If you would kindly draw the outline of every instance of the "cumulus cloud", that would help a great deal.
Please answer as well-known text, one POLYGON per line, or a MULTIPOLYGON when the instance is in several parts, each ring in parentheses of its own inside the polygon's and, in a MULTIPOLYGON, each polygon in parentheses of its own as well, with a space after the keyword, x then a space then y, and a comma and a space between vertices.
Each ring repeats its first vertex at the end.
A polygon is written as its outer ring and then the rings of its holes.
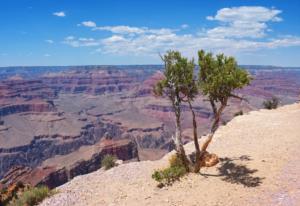
POLYGON ((282 11, 275 9, 271 8, 271 9, 265 7, 255 6, 242 6, 240 7, 224 8, 217 11, 217 13, 214 17, 210 16, 206 18, 209 20, 216 20, 226 22, 242 21, 247 22, 251 22, 253 21, 258 22, 275 21, 279 21, 283 20, 280 17, 276 16, 282 12, 282 11))
POLYGON ((66 16, 65 12, 61 11, 57 12, 54 12, 53 15, 59 17, 65 17, 66 16))
POLYGON ((87 27, 96 27, 96 23, 92 21, 85 21, 80 24, 81 25, 87 27))
POLYGON ((74 47, 96 47, 95 51, 107 54, 134 55, 156 55, 160 52, 162 53, 170 49, 174 49, 179 50, 188 56, 192 56, 200 49, 204 49, 216 52, 223 52, 227 54, 234 54, 242 52, 256 51, 262 49, 272 49, 280 47, 300 46, 300 38, 294 36, 268 37, 270 29, 269 22, 279 22, 283 20, 278 16, 282 11, 273 8, 259 7, 233 7, 220 9, 215 15, 206 17, 207 20, 219 22, 219 25, 208 29, 202 28, 202 33, 188 33, 183 34, 179 31, 188 27, 186 23, 176 29, 166 28, 160 28, 138 27, 126 25, 108 26, 99 26, 94 22, 90 21, 82 22, 80 25, 87 27, 94 31, 106 31, 111 33, 111 35, 99 39, 91 38, 78 38, 71 36, 65 38, 64 43, 74 47))
POLYGON ((282 20, 278 15, 282 12, 276 9, 256 6, 244 6, 240 7, 225 8, 220 9, 215 16, 207 16, 206 19, 212 21, 214 20, 223 23, 223 25, 214 28, 207 31, 207 34, 211 36, 222 37, 226 37, 245 38, 243 37, 257 38, 264 37, 268 28, 267 22, 278 22, 282 20))

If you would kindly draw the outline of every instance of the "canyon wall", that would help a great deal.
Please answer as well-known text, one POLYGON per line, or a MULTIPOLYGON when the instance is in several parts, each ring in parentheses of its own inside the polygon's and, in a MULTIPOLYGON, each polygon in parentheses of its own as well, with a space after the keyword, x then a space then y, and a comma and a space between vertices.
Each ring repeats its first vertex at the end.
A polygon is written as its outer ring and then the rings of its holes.
MULTIPOLYGON (((34 171, 38 174, 40 170, 47 175, 42 177, 49 186, 59 184, 79 174, 90 172, 97 168, 104 152, 99 152, 99 148, 87 149, 104 141, 114 141, 115 147, 110 152, 117 155, 121 159, 127 160, 132 158, 141 160, 158 159, 174 148, 171 137, 174 132, 174 117, 172 107, 167 99, 154 96, 152 90, 156 82, 163 78, 160 66, 89 66, 85 67, 46 69, 44 73, 39 69, 33 69, 37 72, 30 77, 30 70, 12 78, 12 73, 1 73, 2 77, 0 84, 0 180, 11 168, 22 166, 34 171), (62 164, 71 160, 76 160, 73 165, 63 168, 62 164), (84 161, 78 159, 78 154, 90 154, 84 161), (131 141, 125 146, 121 144, 121 140, 131 141)), ((231 100, 223 116, 222 123, 226 124, 236 113, 241 111, 246 112, 261 108, 262 102, 275 95, 281 98, 281 104, 291 103, 299 100, 300 82, 300 70, 273 70, 249 68, 250 73, 255 77, 250 86, 236 93, 246 98, 249 102, 242 102, 238 100, 231 100)), ((202 135, 208 132, 211 122, 212 114, 209 103, 200 94, 193 104, 198 124, 198 134, 202 135)), ((188 142, 192 140, 191 116, 188 105, 182 104, 182 126, 184 142, 188 142)))
POLYGON ((111 140, 101 145, 97 152, 94 153, 89 159, 85 160, 77 159, 79 160, 74 161, 67 166, 63 166, 59 167, 54 165, 48 166, 31 167, 21 166, 13 166, 4 176, 0 182, 0 188, 8 187, 16 182, 20 182, 34 186, 41 185, 46 185, 51 189, 61 185, 74 178, 74 177, 92 172, 100 168, 101 166, 101 161, 105 155, 109 154, 115 156, 119 159, 126 161, 131 159, 138 158, 138 154, 136 144, 132 141, 128 140, 124 140, 112 141, 111 140))

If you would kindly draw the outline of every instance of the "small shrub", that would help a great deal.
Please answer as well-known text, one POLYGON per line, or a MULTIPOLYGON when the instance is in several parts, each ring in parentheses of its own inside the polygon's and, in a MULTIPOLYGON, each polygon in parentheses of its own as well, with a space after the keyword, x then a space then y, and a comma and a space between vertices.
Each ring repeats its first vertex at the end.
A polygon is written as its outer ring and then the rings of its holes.
POLYGON ((169 167, 164 169, 154 171, 153 175, 152 173, 152 178, 158 182, 159 182, 159 187, 162 187, 166 185, 170 185, 175 181, 180 179, 180 177, 181 177, 187 173, 186 169, 183 164, 182 160, 179 158, 177 154, 173 155, 172 155, 169 160, 169 167))
POLYGON ((152 178, 159 182, 161 184, 158 186, 170 185, 175 181, 180 179, 185 173, 186 175, 186 169, 183 167, 168 167, 168 168, 161 170, 157 170, 153 173, 152 178))
POLYGON ((49 190, 48 187, 44 186, 40 186, 38 187, 30 188, 25 191, 22 193, 16 198, 12 200, 9 204, 9 206, 24 206, 24 205, 28 206, 32 206, 36 205, 42 201, 47 197, 48 197, 56 192, 54 192, 49 190))
POLYGON ((105 170, 107 170, 111 168, 116 166, 117 165, 116 162, 116 157, 113 156, 108 154, 107 156, 106 154, 101 162, 101 166, 104 167, 105 170))
POLYGON ((169 159, 169 166, 172 167, 184 167, 184 165, 181 158, 176 154, 173 154, 169 159))
POLYGON ((275 109, 278 107, 279 103, 279 99, 276 97, 271 97, 273 98, 269 100, 265 100, 263 103, 263 107, 266 109, 270 109, 268 110, 275 109))
POLYGON ((17 198, 17 195, 23 192, 29 188, 29 186, 22 183, 23 182, 18 182, 15 184, 10 185, 7 187, 5 186, 0 192, 0 205, 6 205, 12 200, 17 198))
POLYGON ((241 110, 239 111, 234 114, 234 117, 238 116, 243 115, 243 111, 241 110))

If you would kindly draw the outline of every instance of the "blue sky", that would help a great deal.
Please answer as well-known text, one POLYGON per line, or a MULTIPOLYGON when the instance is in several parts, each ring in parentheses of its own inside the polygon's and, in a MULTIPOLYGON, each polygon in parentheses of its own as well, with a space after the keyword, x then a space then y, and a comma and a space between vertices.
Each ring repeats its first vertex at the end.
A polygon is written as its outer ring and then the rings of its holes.
POLYGON ((287 66, 300 66, 300 0, 247 1, 231 0, 212 0, 208 1, 190 0, 150 0, 146 1, 136 0, 28 0, 0 0, 0 66, 31 65, 75 65, 108 64, 156 64, 161 63, 158 54, 170 49, 178 50, 188 57, 195 57, 198 49, 203 49, 217 53, 222 53, 235 56, 240 64, 257 64, 287 66))

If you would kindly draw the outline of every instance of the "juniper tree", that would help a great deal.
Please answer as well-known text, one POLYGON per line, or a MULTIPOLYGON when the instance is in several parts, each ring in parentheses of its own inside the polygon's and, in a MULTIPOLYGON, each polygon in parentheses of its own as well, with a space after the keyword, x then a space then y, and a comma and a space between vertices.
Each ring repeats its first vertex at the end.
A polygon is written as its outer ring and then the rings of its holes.
POLYGON ((228 99, 232 97, 241 99, 244 99, 234 94, 234 90, 242 88, 250 83, 251 78, 247 72, 239 67, 233 57, 227 57, 222 54, 215 57, 210 53, 206 53, 202 50, 198 52, 200 66, 198 84, 196 84, 196 80, 194 77, 194 70, 195 66, 193 60, 190 61, 186 58, 182 57, 180 53, 176 51, 168 51, 167 54, 161 57, 164 63, 164 72, 165 78, 157 83, 154 88, 154 92, 156 95, 168 97, 172 104, 176 119, 175 124, 175 136, 174 140, 177 153, 182 159, 187 170, 190 171, 198 172, 205 158, 206 150, 213 137, 213 136, 219 125, 221 114, 227 105, 228 99), (194 99, 198 93, 198 86, 203 94, 207 96, 213 111, 213 121, 210 133, 207 139, 200 149, 198 141, 196 116, 192 106, 194 99), (181 123, 180 119, 181 115, 181 106, 183 102, 187 102, 192 113, 194 142, 195 148, 195 162, 193 163, 187 159, 183 146, 181 136, 181 123))
POLYGON ((199 86, 203 94, 208 97, 213 113, 213 120, 210 132, 208 138, 203 145, 201 149, 201 153, 203 155, 212 139, 215 132, 219 126, 219 124, 222 113, 227 105, 228 101, 231 97, 235 98, 244 99, 234 94, 234 90, 243 88, 245 86, 250 84, 251 78, 247 71, 244 70, 239 67, 234 57, 228 57, 221 54, 217 55, 216 57, 211 54, 213 53, 206 53, 202 50, 198 52, 200 70, 199 71, 199 86))
POLYGON ((197 90, 196 83, 194 79, 194 69, 195 65, 193 60, 189 60, 181 56, 181 54, 177 51, 168 51, 165 55, 161 57, 164 63, 164 74, 165 78, 157 83, 154 88, 154 93, 160 96, 164 95, 169 99, 172 105, 174 112, 176 121, 175 122, 175 138, 173 138, 175 144, 175 148, 177 153, 183 161, 185 166, 188 171, 189 169, 189 162, 185 153, 182 141, 181 126, 181 108, 182 102, 187 101, 191 106, 191 102, 196 94, 197 90))
POLYGON ((197 79, 195 79, 194 70, 195 66, 194 63, 190 64, 188 68, 188 72, 184 75, 185 83, 182 92, 184 95, 183 101, 188 103, 192 116, 193 135, 193 139, 195 148, 195 162, 191 161, 189 162, 190 168, 190 170, 193 170, 193 172, 198 172, 200 168, 200 149, 198 140, 197 127, 196 116, 193 108, 192 103, 198 94, 198 90, 197 79))

